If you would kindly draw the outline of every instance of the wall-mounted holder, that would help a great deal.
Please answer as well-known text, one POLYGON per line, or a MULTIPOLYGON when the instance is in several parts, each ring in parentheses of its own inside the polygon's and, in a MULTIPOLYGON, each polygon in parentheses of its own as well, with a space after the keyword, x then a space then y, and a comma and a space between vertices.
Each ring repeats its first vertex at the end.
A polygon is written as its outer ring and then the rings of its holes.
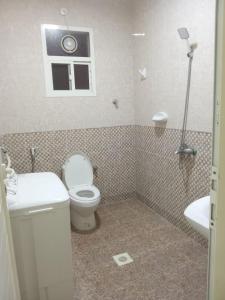
POLYGON ((168 114, 164 112, 159 112, 157 113, 153 116, 152 121, 156 122, 157 123, 164 123, 168 121, 168 114))
POLYGON ((60 14, 63 16, 67 16, 68 14, 68 9, 66 8, 61 8, 60 10, 60 14))
POLYGON ((119 107, 119 100, 117 99, 113 99, 112 103, 115 107, 117 110, 119 107))
POLYGON ((145 68, 141 69, 138 70, 140 71, 138 71, 141 77, 141 81, 148 79, 147 78, 147 69, 145 68))

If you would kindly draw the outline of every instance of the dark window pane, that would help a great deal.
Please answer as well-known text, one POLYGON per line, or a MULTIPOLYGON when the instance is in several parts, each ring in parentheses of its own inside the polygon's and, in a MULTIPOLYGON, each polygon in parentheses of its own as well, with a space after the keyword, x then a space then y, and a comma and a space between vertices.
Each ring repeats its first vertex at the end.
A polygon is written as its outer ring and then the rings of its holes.
POLYGON ((89 90, 89 69, 88 65, 80 65, 76 64, 75 66, 74 64, 74 68, 75 84, 75 88, 79 90, 89 90))
POLYGON ((89 33, 87 32, 79 32, 66 30, 46 29, 45 32, 46 36, 47 54, 50 56, 63 56, 82 57, 90 57, 90 40, 89 33), (73 53, 68 53, 63 50, 61 46, 61 42, 62 38, 67 35, 70 35, 74 37, 77 41, 78 42, 78 46, 77 50, 73 53))
POLYGON ((52 64, 52 69, 53 85, 53 89, 56 90, 70 90, 69 73, 68 69, 69 65, 65 64, 52 64))

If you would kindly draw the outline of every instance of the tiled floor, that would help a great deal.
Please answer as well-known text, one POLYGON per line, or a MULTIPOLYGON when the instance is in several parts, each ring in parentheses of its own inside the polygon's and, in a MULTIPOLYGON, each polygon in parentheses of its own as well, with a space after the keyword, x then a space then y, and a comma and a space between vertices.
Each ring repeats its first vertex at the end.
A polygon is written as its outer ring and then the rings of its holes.
POLYGON ((101 227, 93 233, 88 235, 72 233, 73 256, 74 270, 75 292, 74 300, 195 300, 206 300, 207 250, 188 237, 182 232, 154 212, 137 199, 132 199, 125 202, 117 203, 112 205, 99 207, 98 213, 101 220, 101 227), (133 263, 120 267, 114 262, 112 256, 127 251, 134 261, 133 263))

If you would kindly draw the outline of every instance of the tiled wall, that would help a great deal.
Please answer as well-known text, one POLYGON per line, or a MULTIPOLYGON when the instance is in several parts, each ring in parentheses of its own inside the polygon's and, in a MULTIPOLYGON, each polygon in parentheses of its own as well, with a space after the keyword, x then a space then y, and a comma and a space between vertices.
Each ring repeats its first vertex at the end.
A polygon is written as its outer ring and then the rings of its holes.
POLYGON ((211 133, 189 131, 187 134, 187 140, 188 144, 193 146, 197 149, 198 153, 195 158, 188 157, 180 160, 178 155, 175 154, 180 142, 180 130, 156 128, 145 126, 136 126, 136 190, 141 199, 145 201, 148 205, 165 217, 170 221, 194 237, 199 239, 198 235, 194 233, 186 221, 183 215, 185 208, 193 201, 204 196, 209 195, 210 179, 211 149, 211 133))
POLYGON ((120 126, 106 128, 86 129, 18 134, 11 134, 3 136, 3 143, 9 151, 12 161, 13 167, 20 173, 31 171, 30 147, 38 147, 38 154, 35 171, 52 171, 61 176, 61 167, 65 161, 66 157, 77 151, 82 151, 89 156, 93 164, 98 167, 98 175, 95 179, 95 183, 99 188, 106 203, 110 199, 117 199, 136 192, 141 200, 189 234, 200 240, 199 236, 194 232, 185 220, 183 214, 184 210, 192 201, 209 194, 211 154, 211 133, 188 131, 186 140, 198 150, 198 154, 194 159, 190 158, 179 160, 179 156, 174 154, 180 143, 180 130, 157 128, 146 126, 120 126))
POLYGON ((1 1, 0 17, 1 23, 0 40, 4 40, 0 48, 1 65, 0 72, 0 100, 1 104, 0 117, 1 122, 0 134, 10 133, 64 130, 79 128, 85 128, 108 127, 134 124, 133 88, 133 40, 131 36, 132 20, 130 0, 71 0, 47 0, 43 1, 37 0, 23 1, 14 0, 10 1, 1 1), (46 98, 41 37, 41 24, 48 24, 65 25, 64 18, 59 13, 61 6, 66 7, 69 13, 66 18, 66 24, 70 26, 93 28, 94 34, 95 66, 95 74, 97 93, 97 97, 66 97, 46 98), (115 98, 119 100, 119 110, 115 109, 112 102, 115 98), (8 50, 13 48, 17 45, 12 55, 8 50))
POLYGON ((134 38, 134 90, 135 94, 134 99, 136 124, 141 125, 154 126, 154 122, 150 118, 156 113, 164 110, 169 116, 167 127, 172 128, 181 128, 183 119, 185 97, 188 67, 187 49, 187 45, 185 41, 180 39, 177 29, 180 27, 187 27, 190 34, 190 43, 197 42, 198 46, 194 55, 191 85, 191 93, 188 118, 187 128, 191 130, 212 132, 214 82, 215 20, 215 12, 216 0, 173 0, 169 1, 161 0, 134 0, 134 6, 133 19, 135 32, 146 32, 145 38, 134 38), (146 67, 148 73, 147 80, 140 80, 140 75, 136 70, 146 67))
POLYGON ((42 132, 18 134, 11 134, 3 136, 3 143, 7 149, 12 160, 12 167, 19 173, 31 172, 31 168, 30 147, 38 147, 38 154, 35 169, 36 172, 43 171, 51 171, 61 176, 61 168, 67 157, 77 151, 82 151, 88 155, 93 165, 98 167, 97 176, 95 179, 95 183, 99 188, 103 197, 108 199, 120 195, 130 194, 135 192, 135 155, 134 126, 121 126, 116 127, 70 130, 62 131, 42 132))

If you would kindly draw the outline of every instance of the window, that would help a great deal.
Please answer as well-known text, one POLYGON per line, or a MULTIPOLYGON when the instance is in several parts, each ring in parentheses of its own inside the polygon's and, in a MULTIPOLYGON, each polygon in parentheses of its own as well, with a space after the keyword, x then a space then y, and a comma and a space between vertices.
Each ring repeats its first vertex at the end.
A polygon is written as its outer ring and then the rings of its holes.
POLYGON ((93 34, 92 29, 85 28, 69 27, 53 25, 48 25, 44 24, 42 27, 42 35, 43 53, 46 87, 46 93, 48 97, 82 96, 96 96, 95 77, 95 64, 94 57, 93 34))

